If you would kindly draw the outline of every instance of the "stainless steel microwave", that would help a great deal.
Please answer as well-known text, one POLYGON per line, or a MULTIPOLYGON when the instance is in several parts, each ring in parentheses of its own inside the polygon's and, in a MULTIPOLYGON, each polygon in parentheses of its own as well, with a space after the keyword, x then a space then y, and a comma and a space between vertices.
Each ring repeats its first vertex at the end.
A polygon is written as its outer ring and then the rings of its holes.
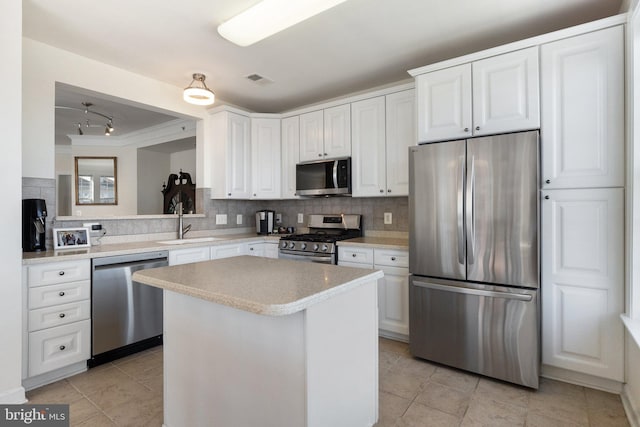
POLYGON ((305 163, 296 164, 296 194, 300 196, 322 196, 341 195, 343 196, 351 194, 351 158, 339 158, 341 159, 317 161, 305 163))

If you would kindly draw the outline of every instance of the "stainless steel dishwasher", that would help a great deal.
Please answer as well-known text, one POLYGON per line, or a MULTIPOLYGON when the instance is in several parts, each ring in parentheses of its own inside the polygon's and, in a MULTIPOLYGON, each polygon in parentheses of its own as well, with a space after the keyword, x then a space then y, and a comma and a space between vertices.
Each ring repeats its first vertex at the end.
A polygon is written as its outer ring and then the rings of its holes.
POLYGON ((142 350, 162 343, 163 317, 162 289, 156 288, 133 281, 131 276, 135 271, 168 265, 168 251, 156 251, 139 254, 94 258, 92 262, 92 357, 88 363, 90 367, 98 365, 142 350))

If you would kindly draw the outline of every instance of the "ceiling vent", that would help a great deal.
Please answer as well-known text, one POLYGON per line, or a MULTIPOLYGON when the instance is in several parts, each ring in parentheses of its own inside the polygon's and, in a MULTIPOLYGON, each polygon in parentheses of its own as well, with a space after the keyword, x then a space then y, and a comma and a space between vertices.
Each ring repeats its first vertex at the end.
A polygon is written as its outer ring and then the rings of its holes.
POLYGON ((247 76, 245 77, 249 80, 250 80, 255 83, 261 85, 267 85, 273 83, 273 81, 263 76, 256 73, 247 76))

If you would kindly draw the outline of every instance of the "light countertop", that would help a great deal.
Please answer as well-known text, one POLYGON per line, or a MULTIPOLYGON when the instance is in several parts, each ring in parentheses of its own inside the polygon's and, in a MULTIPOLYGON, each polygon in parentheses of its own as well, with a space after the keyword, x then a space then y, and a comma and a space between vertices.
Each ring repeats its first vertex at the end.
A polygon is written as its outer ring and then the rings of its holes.
POLYGON ((375 270, 345 267, 315 263, 247 256, 237 257, 143 270, 134 273, 133 279, 139 282, 253 313, 276 316, 292 314, 298 312, 338 294, 383 277, 383 272, 375 270))
POLYGON ((337 242, 337 246, 350 246, 367 247, 381 249, 409 250, 409 242, 407 238, 383 237, 361 237, 359 238, 350 239, 337 242))

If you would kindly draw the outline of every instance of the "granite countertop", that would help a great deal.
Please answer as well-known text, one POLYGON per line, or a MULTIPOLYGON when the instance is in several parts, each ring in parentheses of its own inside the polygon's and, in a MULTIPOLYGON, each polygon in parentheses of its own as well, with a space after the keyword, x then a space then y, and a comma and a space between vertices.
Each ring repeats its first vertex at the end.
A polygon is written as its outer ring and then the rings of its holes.
POLYGON ((352 246, 367 247, 381 249, 409 250, 409 242, 407 238, 383 237, 360 237, 337 242, 337 246, 352 246))
MULTIPOLYGON (((245 242, 267 241, 271 241, 275 242, 279 241, 280 235, 271 235, 267 236, 248 233, 234 234, 214 236, 215 240, 207 241, 198 241, 200 238, 195 238, 193 243, 175 244, 164 244, 158 242, 171 239, 164 239, 157 241, 142 241, 134 242, 96 245, 85 249, 67 249, 55 251, 49 250, 42 252, 23 252, 23 265, 28 265, 49 262, 86 259, 118 255, 125 255, 145 252, 149 251, 168 250, 175 250, 203 246, 211 246, 245 242)), ((184 241, 190 241, 187 237, 184 241)))
POLYGON ((133 279, 139 282, 257 314, 276 316, 294 314, 333 296, 384 276, 379 270, 344 267, 315 263, 247 256, 237 257, 143 270, 134 273, 133 279))

